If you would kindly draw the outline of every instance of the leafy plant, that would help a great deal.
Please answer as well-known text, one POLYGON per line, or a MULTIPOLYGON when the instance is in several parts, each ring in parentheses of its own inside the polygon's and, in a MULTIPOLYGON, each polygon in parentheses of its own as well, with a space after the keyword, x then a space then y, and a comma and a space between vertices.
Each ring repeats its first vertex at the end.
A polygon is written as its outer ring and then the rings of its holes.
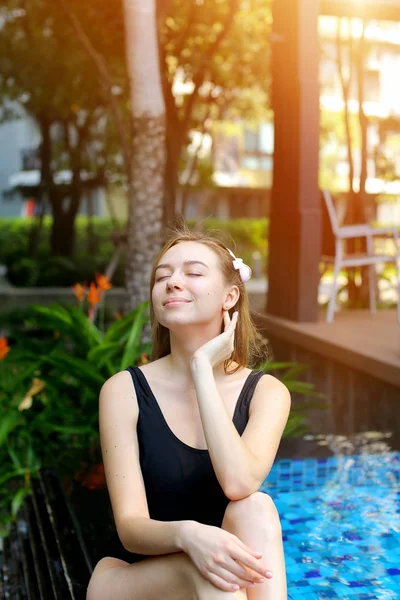
POLYGON ((292 403, 289 418, 282 437, 300 437, 309 431, 306 421, 306 414, 308 410, 315 409, 325 409, 325 404, 321 402, 310 402, 309 397, 322 398, 326 395, 315 390, 314 384, 303 381, 299 378, 304 371, 309 367, 307 365, 290 362, 275 362, 271 360, 267 360, 257 367, 257 369, 276 376, 285 384, 291 393, 296 396, 305 396, 307 399, 302 402, 297 401, 292 403))
POLYGON ((30 481, 42 466, 52 468, 61 476, 77 474, 88 465, 100 461, 100 451, 98 421, 98 402, 99 390, 106 379, 130 365, 146 362, 151 349, 149 344, 141 342, 142 330, 148 319, 148 302, 144 302, 125 316, 114 321, 104 334, 85 314, 81 307, 54 304, 49 307, 35 305, 29 308, 11 312, 8 323, 10 347, 4 340, 0 347, 0 422, 0 535, 7 535, 9 528, 26 494, 30 494, 30 481))

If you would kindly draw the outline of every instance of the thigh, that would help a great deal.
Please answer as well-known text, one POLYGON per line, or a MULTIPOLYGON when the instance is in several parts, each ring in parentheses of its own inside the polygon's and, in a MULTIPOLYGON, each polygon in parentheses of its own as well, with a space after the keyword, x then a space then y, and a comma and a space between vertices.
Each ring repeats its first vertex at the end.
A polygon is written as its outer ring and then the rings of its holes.
POLYGON ((196 582, 193 573, 194 566, 185 552, 150 557, 136 563, 130 564, 115 558, 107 557, 100 560, 93 572, 88 587, 86 600, 193 600, 196 596, 195 586, 196 582))

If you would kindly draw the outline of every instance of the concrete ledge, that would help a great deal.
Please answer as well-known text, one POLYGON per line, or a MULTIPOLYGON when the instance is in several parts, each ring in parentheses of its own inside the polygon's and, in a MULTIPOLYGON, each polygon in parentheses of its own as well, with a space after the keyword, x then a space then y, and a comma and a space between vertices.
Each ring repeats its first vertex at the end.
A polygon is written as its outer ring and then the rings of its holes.
POLYGON ((328 324, 322 319, 317 323, 298 323, 268 314, 256 315, 256 323, 265 332, 266 336, 273 336, 350 367, 400 388, 400 327, 396 320, 396 310, 382 310, 372 316, 368 310, 353 310, 342 312, 336 315, 334 323, 328 324))
MULTIPOLYGON (((12 308, 20 308, 27 307, 33 304, 49 305, 55 302, 72 303, 76 305, 77 301, 71 287, 49 287, 23 288, 11 287, 0 287, 0 312, 4 312, 12 308)), ((254 280, 246 284, 246 288, 248 292, 250 306, 251 310, 261 311, 264 307, 266 290, 265 282, 254 280)), ((119 287, 114 287, 106 292, 106 305, 116 311, 123 311, 127 295, 125 288, 119 287)))
MULTIPOLYGON (((12 288, 0 288, 0 311, 4 312, 12 308, 25 308, 34 304, 38 304, 48 306, 56 302, 61 302, 71 304, 77 304, 77 300, 71 287, 31 288, 20 288, 14 287, 12 288)), ((113 288, 107 291, 106 298, 106 305, 117 311, 122 311, 126 297, 126 292, 124 288, 113 288)))

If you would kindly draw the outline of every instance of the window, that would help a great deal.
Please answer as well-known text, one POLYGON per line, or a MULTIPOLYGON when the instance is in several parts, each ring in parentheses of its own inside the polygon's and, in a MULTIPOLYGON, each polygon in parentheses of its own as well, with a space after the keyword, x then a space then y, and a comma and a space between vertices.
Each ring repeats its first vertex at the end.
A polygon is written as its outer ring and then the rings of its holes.
POLYGON ((21 154, 22 170, 33 170, 40 169, 41 165, 40 164, 39 148, 26 148, 21 150, 21 154))
POLYGON ((244 141, 245 145, 245 150, 246 152, 251 151, 249 152, 254 152, 258 150, 258 131, 256 131, 245 129, 244 141))

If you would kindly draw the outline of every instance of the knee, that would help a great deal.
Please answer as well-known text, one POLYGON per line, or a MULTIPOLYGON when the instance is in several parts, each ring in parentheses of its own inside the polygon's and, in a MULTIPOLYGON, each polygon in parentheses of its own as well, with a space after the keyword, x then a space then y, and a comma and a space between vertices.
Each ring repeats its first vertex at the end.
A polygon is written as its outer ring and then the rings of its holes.
POLYGON ((102 572, 111 568, 129 565, 129 563, 120 559, 111 557, 103 557, 103 558, 99 560, 94 569, 93 574, 96 572, 97 573, 102 572))
POLYGON ((281 535, 281 524, 279 514, 275 505, 272 499, 269 495, 262 492, 255 492, 247 497, 237 501, 231 501, 228 505, 225 514, 229 519, 247 519, 256 520, 260 527, 267 528, 272 532, 276 532, 281 535))
POLYGON ((104 557, 98 561, 93 571, 88 584, 86 596, 86 600, 100 600, 102 596, 101 595, 102 581, 103 577, 100 575, 111 569, 116 567, 125 566, 129 564, 125 561, 116 558, 110 557, 104 557))

